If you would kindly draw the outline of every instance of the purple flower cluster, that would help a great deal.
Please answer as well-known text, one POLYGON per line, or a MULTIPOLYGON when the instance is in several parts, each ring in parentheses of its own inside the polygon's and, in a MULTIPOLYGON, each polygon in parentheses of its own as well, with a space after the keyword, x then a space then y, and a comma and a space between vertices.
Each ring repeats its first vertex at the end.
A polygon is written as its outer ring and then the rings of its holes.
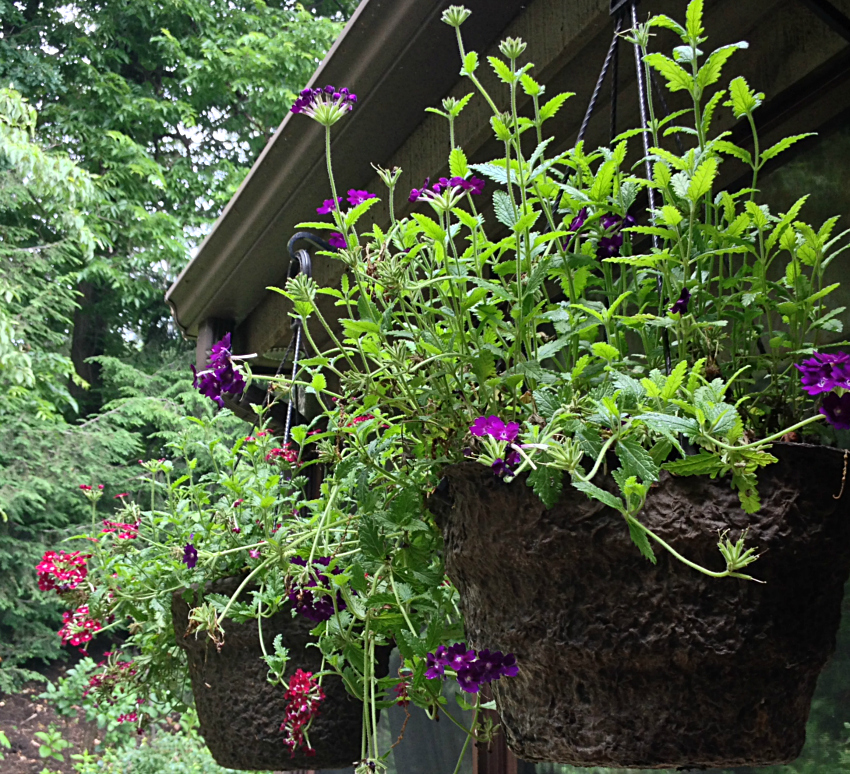
POLYGON ((837 388, 850 390, 850 354, 840 352, 835 354, 825 353, 814 353, 813 357, 794 366, 802 373, 801 380, 802 388, 810 395, 814 396, 823 393, 831 392, 837 388))
POLYGON ((357 101, 357 96, 349 92, 347 88, 336 89, 332 85, 328 85, 323 88, 306 88, 300 92, 300 96, 291 107, 291 112, 314 116, 317 107, 321 104, 334 105, 340 108, 350 111, 357 101))
POLYGON ((339 232, 332 232, 328 238, 328 243, 332 248, 337 249, 347 249, 347 244, 343 235, 339 232))
POLYGON ((441 177, 429 190, 430 178, 426 178, 421 189, 412 189, 409 196, 409 202, 415 202, 422 198, 430 198, 432 190, 436 195, 450 188, 460 189, 468 192, 474 195, 479 195, 483 193, 485 185, 485 180, 475 177, 473 177, 468 180, 458 176, 450 178, 441 177))
POLYGON ((505 423, 497 416, 491 415, 487 417, 482 416, 475 420, 470 427, 470 433, 475 436, 480 437, 488 435, 497 440, 513 443, 516 439, 519 433, 520 427, 518 423, 514 422, 505 423))
POLYGON ((628 215, 624 218, 618 215, 610 214, 602 216, 600 223, 607 235, 600 238, 597 247, 597 257, 601 259, 618 256, 622 247, 624 239, 622 229, 637 224, 634 216, 628 215))
MULTIPOLYGON (((520 428, 519 424, 515 422, 506 423, 494 414, 487 417, 478 417, 470 427, 470 433, 478 437, 489 436, 498 441, 504 441, 509 444, 513 444, 518 436, 520 428)), ((504 457, 499 457, 492 463, 491 468, 496 476, 503 478, 508 475, 512 475, 514 471, 521 461, 521 456, 516 450, 512 450, 504 457)))
POLYGON ((477 694, 481 685, 506 677, 515 676, 519 672, 514 654, 504 654, 500 651, 491 652, 487 648, 477 652, 467 648, 466 643, 457 643, 449 647, 439 646, 435 652, 427 654, 425 676, 430 679, 444 678, 446 668, 454 671, 458 682, 463 691, 477 694))
POLYGON ((337 209, 337 206, 342 204, 343 200, 343 197, 339 197, 335 203, 334 199, 330 199, 324 200, 322 205, 316 209, 317 213, 322 214, 327 214, 337 209))
MULTIPOLYGON (((299 587, 295 586, 287 593, 296 611, 315 623, 319 623, 329 620, 334 614, 334 603, 329 593, 316 596, 308 589, 320 587, 327 590, 331 588, 331 582, 325 573, 316 573, 315 576, 311 576, 306 585, 299 587)), ((313 558, 312 564, 327 567, 331 561, 329 557, 313 558)), ((294 557, 289 561, 295 565, 306 567, 308 562, 300 557, 294 557)), ((338 611, 344 610, 346 605, 341 595, 338 591, 336 598, 338 611)), ((335 574, 341 573, 341 569, 337 567, 331 572, 335 574)))
POLYGON ((801 372, 801 382, 803 390, 813 396, 826 393, 820 412, 835 429, 850 430, 850 391, 850 376, 850 353, 839 352, 834 354, 826 353, 814 353, 813 357, 794 366, 801 372), (840 389, 840 393, 833 392, 840 389))
POLYGON ((200 393, 208 397, 222 407, 224 406, 223 394, 228 393, 234 395, 240 395, 245 387, 245 381, 241 374, 234 369, 231 354, 231 334, 227 333, 221 340, 212 346, 211 350, 210 367, 204 371, 198 372, 193 364, 191 368, 194 376, 193 385, 200 393))

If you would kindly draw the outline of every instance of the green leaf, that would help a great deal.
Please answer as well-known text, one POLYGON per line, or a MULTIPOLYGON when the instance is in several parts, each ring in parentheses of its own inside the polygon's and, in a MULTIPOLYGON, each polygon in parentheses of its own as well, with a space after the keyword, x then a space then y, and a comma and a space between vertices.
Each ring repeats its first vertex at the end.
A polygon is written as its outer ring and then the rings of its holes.
POLYGON ((745 79, 739 76, 732 80, 729 87, 730 100, 725 104, 732 107, 735 118, 741 118, 752 113, 756 108, 760 106, 764 98, 764 94, 757 94, 751 90, 745 79))
POLYGON ((713 142, 712 147, 716 150, 722 153, 733 156, 749 166, 752 166, 752 157, 750 152, 728 141, 722 140, 713 142))
POLYGON ((516 82, 517 76, 511 71, 510 67, 497 57, 493 56, 488 56, 487 58, 496 74, 504 83, 509 84, 516 82))
POLYGON ((412 216, 417 223, 422 229, 423 233, 428 237, 442 244, 446 241, 447 237, 446 233, 441 226, 428 216, 418 213, 413 213, 412 216))
POLYGON ((554 96, 550 99, 541 107, 539 112, 541 121, 547 120, 553 117, 558 112, 561 107, 570 97, 574 96, 574 93, 570 92, 565 92, 554 96))
POLYGON ((521 233, 532 227, 538 219, 541 213, 532 211, 524 215, 514 224, 513 229, 515 233, 521 233))
POLYGON ((589 482, 578 479, 573 479, 570 484, 576 489, 582 492, 592 499, 596 500, 611 508, 623 513, 626 511, 622 500, 614 495, 589 482))
POLYGON ((359 219, 372 207, 380 202, 380 198, 374 197, 363 201, 346 214, 344 222, 345 222, 346 228, 350 229, 355 226, 359 219))
POLYGON ((714 51, 708 58, 705 63, 699 70, 697 76, 697 84, 703 89, 710 85, 714 84, 719 79, 724 65, 733 54, 739 49, 743 49, 748 48, 748 43, 743 41, 741 42, 724 46, 714 51))
POLYGON ((811 136, 815 136, 815 133, 806 133, 787 137, 781 140, 763 152, 760 156, 761 163, 767 162, 786 150, 799 141, 811 136))
POLYGON ((380 534, 377 524, 370 518, 362 517, 359 526, 359 539, 361 551, 366 558, 383 561, 386 555, 386 548, 384 540, 380 534))
POLYGON ((668 87, 671 92, 675 92, 683 90, 690 91, 693 85, 693 78, 676 62, 663 54, 657 53, 645 55, 644 60, 667 80, 668 87))
POLYGON ((689 455, 682 459, 672 461, 665 463, 662 467, 666 470, 676 475, 682 476, 701 475, 708 475, 713 478, 721 471, 724 466, 723 462, 719 457, 702 449, 698 454, 693 455, 689 455))
POLYGON ((478 54, 474 51, 466 54, 463 61, 463 65, 461 71, 461 75, 472 75, 478 67, 478 54))
POLYGON ((327 383, 326 379, 323 374, 319 373, 315 373, 312 378, 311 383, 311 387, 314 391, 319 392, 323 392, 327 387, 327 383))
POLYGON ((449 160, 450 176, 465 178, 469 171, 467 159, 464 151, 460 148, 455 148, 450 152, 449 160))
POLYGON ((667 431, 674 434, 684 434, 690 437, 696 435, 699 429, 698 423, 692 419, 653 412, 648 412, 643 414, 638 415, 637 419, 647 425, 649 428, 658 432, 667 431))
POLYGON ((504 225, 512 229, 516 222, 516 218, 512 204, 508 195, 505 191, 498 190, 493 193, 494 211, 497 219, 504 225))
POLYGON ((643 556, 656 565, 657 560, 646 533, 639 525, 639 524, 633 517, 628 517, 627 522, 631 539, 638 548, 643 556))
POLYGON ((653 460, 649 452, 642 446, 638 440, 632 437, 628 437, 617 442, 615 452, 628 476, 636 476, 643 482, 647 484, 657 481, 659 469, 653 460))
POLYGON ((661 398, 664 400, 669 400, 675 397, 683 383, 687 370, 687 361, 681 360, 674 368, 667 378, 664 386, 661 391, 661 398))
POLYGON ((613 361, 619 359, 620 355, 619 351, 613 346, 605 342, 597 342, 592 345, 592 351, 594 355, 608 361, 613 361))
POLYGON ((482 350, 472 361, 472 369, 479 384, 483 384, 495 374, 495 358, 493 354, 486 350, 482 350))
POLYGON ((528 476, 527 484, 532 487, 534 492, 545 506, 550 509, 558 502, 563 486, 563 471, 548 467, 540 464, 535 471, 534 469, 528 476))
POLYGON ((695 43, 704 31, 702 23, 703 15, 703 0, 691 0, 686 11, 686 29, 688 37, 695 43))
POLYGON ((718 164, 717 159, 712 157, 702 162, 695 172, 691 180, 688 190, 688 197, 691 201, 696 202, 704 196, 710 193, 712 185, 718 171, 718 164))

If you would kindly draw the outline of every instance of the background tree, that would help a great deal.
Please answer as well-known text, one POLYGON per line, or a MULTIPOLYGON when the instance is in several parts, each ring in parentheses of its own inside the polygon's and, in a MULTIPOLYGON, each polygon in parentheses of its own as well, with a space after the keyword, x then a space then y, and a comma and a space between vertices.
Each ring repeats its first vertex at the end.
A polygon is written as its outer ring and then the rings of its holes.
MULTIPOLYGON (((206 416, 213 406, 192 389, 188 369, 191 353, 174 328, 163 295, 256 159, 354 9, 357 0, 325 0, 305 7, 287 0, 151 0, 0 2, 0 86, 0 142, 0 380, 5 398, 0 413, 0 692, 33 675, 25 666, 32 658, 52 659, 59 654, 59 610, 38 591, 33 567, 48 544, 54 546, 86 515, 78 484, 104 483, 108 497, 133 487, 140 457, 160 457, 186 416, 206 416)), ((240 422, 220 423, 223 433, 243 432, 240 422)))

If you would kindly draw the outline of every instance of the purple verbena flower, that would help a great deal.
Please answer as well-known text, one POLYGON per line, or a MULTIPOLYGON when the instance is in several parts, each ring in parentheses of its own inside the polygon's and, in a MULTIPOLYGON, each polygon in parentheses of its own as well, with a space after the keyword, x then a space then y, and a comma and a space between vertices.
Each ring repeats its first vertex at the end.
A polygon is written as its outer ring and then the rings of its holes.
POLYGON ((606 236, 601 237, 597 246, 597 257, 601 259, 618 256, 622 247, 624 239, 622 232, 623 228, 634 225, 636 221, 630 214, 624 218, 618 215, 613 214, 603 215, 600 221, 600 225, 606 232, 606 236))
POLYGON ((501 478, 513 474, 522 459, 517 451, 512 451, 506 459, 498 458, 494 461, 491 467, 495 475, 501 478))
POLYGON ((466 643, 456 643, 448 648, 445 655, 445 665, 456 671, 473 662, 476 656, 475 651, 467 648, 466 643))
POLYGON ((182 561, 186 565, 188 569, 192 569, 196 566, 198 554, 192 543, 187 543, 184 547, 182 561))
POLYGON ((212 346, 209 368, 200 372, 192 365, 193 379, 193 386, 220 406, 224 406, 223 396, 225 393, 235 395, 241 394, 245 387, 245 381, 241 374, 233 367, 231 348, 231 334, 227 333, 221 340, 212 346))
POLYGON ((801 380, 802 388, 811 396, 829 392, 837 388, 850 390, 850 354, 842 352, 836 353, 814 353, 813 357, 794 366, 802 373, 801 380))
POLYGON ((378 197, 376 195, 365 190, 360 190, 350 189, 347 193, 347 200, 352 207, 356 206, 369 199, 376 198, 378 197))
MULTIPOLYGON (((320 588, 330 590, 332 581, 323 573, 316 573, 301 587, 294 586, 289 592, 288 596, 296 611, 315 623, 320 623, 329 619, 334 615, 334 607, 333 600, 329 594, 314 595, 310 588, 320 588)), ((327 567, 331 561, 330 557, 319 557, 313 559, 312 564, 327 567)), ((346 603, 338 591, 336 597, 338 611, 346 609, 346 603)), ((308 561, 299 557, 293 557, 290 561, 295 565, 306 567, 308 561)), ((341 573, 341 569, 337 567, 331 572, 335 574, 341 573)))
POLYGON ((440 645, 434 653, 428 653, 426 657, 426 665, 427 667, 425 675, 427 679, 434 679, 444 677, 446 662, 446 654, 447 650, 445 646, 440 645))
POLYGON ((670 308, 670 314, 683 314, 687 313, 689 303, 691 296, 690 291, 684 286, 679 297, 670 308))
POLYGON ((839 395, 836 393, 830 393, 824 398, 820 413, 826 417, 828 423, 838 430, 850 430, 850 393, 846 393, 839 395))
POLYGON ((260 554, 260 553, 259 549, 250 549, 249 552, 249 556, 252 558, 259 558, 260 554))
POLYGON ((519 673, 514 654, 504 654, 500 651, 491 652, 485 648, 477 653, 467 647, 466 643, 456 643, 448 648, 441 646, 433 653, 427 654, 426 661, 427 666, 426 677, 430 679, 445 678, 445 668, 453 669, 461 689, 469 693, 478 693, 481 684, 491 682, 505 676, 514 676, 519 673))
POLYGON ((489 435, 495 439, 512 443, 515 441, 519 433, 520 427, 518 423, 514 422, 510 422, 506 424, 498 417, 494 415, 486 417, 478 417, 470 427, 470 433, 478 437, 489 435))
POLYGON ((347 249, 347 244, 342 234, 338 232, 332 232, 327 241, 329 245, 333 248, 338 249, 347 249))
POLYGON ((477 693, 480 689, 480 681, 479 670, 476 664, 473 663, 458 670, 456 679, 462 690, 469 693, 477 693))
POLYGON ((343 198, 339 196, 335 203, 334 199, 330 199, 324 200, 322 206, 318 207, 316 211, 320 214, 327 214, 337 209, 337 206, 342 204, 343 198))
POLYGON ((351 94, 347 88, 336 89, 330 85, 323 88, 306 88, 302 90, 299 97, 291 107, 291 112, 304 114, 325 126, 330 126, 341 118, 352 109, 357 100, 356 94, 351 94))
POLYGON ((430 178, 426 178, 423 183, 421 189, 412 189, 409 196, 409 202, 416 202, 422 195, 426 191, 428 186, 430 182, 430 178))
POLYGON ((588 210, 585 206, 577 213, 571 222, 567 230, 570 233, 575 233, 583 227, 587 219, 588 214, 588 210))

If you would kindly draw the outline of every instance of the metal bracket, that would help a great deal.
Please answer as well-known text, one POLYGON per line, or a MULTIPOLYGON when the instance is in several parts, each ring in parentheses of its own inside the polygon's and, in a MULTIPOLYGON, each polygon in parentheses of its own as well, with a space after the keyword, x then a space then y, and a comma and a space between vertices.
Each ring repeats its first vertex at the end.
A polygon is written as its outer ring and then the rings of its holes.
POLYGON ((632 0, 610 0, 610 15, 613 16, 625 14, 628 5, 634 1, 632 0))

